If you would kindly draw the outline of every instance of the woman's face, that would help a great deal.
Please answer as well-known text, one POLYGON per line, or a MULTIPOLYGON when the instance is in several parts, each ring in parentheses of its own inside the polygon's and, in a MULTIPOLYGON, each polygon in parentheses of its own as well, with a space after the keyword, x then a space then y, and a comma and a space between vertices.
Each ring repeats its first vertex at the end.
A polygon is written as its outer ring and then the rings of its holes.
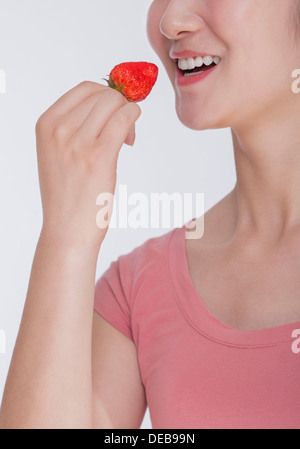
POLYGON ((300 67, 300 29, 299 41, 295 41, 293 32, 294 14, 297 0, 154 0, 149 8, 147 24, 147 32, 150 43, 164 65, 175 91, 176 99, 176 110, 179 118, 185 126, 196 130, 250 125, 288 110, 289 102, 295 102, 295 95, 291 88, 293 80, 291 72, 300 67), (221 62, 210 74, 200 81, 189 85, 178 85, 175 75, 177 62, 170 57, 171 52, 181 52, 186 50, 221 57, 221 62))

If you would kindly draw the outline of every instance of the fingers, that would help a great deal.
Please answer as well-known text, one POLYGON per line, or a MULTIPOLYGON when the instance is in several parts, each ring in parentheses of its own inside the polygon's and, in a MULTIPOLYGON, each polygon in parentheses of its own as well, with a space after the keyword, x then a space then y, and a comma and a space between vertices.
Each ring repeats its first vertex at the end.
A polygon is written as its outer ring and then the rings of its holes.
POLYGON ((94 82, 88 81, 84 81, 73 88, 66 93, 55 102, 44 114, 55 116, 53 117, 60 116, 66 114, 75 108, 87 99, 92 96, 102 91, 108 87, 94 82))
POLYGON ((101 159, 106 161, 108 165, 116 165, 119 152, 127 137, 130 131, 141 114, 141 108, 135 103, 127 103, 126 105, 117 110, 109 120, 103 129, 99 137, 97 138, 94 152, 95 154, 95 159, 101 155, 101 159))
POLYGON ((83 145, 94 144, 96 139, 98 138, 103 128, 118 108, 120 108, 127 104, 128 102, 123 95, 107 87, 107 90, 95 95, 90 99, 69 114, 69 120, 72 121, 72 125, 76 131, 72 137, 73 141, 77 141, 79 145, 83 145))

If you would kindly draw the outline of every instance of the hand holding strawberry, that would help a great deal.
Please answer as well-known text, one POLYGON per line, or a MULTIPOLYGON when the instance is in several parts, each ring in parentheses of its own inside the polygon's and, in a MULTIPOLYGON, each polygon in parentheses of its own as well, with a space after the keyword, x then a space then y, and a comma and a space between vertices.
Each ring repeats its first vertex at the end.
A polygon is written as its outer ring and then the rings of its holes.
POLYGON ((40 117, 36 125, 38 165, 43 209, 43 224, 42 235, 48 240, 71 245, 79 243, 99 249, 107 230, 98 228, 96 222, 96 216, 99 209, 95 200, 101 192, 114 193, 118 155, 123 143, 134 144, 135 124, 141 113, 141 109, 135 103, 144 99, 148 96, 157 78, 158 69, 154 64, 142 63, 125 63, 115 67, 111 73, 110 81, 112 89, 97 83, 83 82, 65 94, 40 117))

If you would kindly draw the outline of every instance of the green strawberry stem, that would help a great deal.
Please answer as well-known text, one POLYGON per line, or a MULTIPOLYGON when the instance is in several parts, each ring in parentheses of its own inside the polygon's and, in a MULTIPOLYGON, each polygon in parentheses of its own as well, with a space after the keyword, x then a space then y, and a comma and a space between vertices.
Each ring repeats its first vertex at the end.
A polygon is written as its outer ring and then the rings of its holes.
POLYGON ((132 102, 134 101, 127 97, 126 96, 123 92, 123 90, 124 84, 123 84, 119 86, 116 85, 111 75, 106 75, 109 76, 109 80, 105 79, 107 78, 101 78, 104 80, 108 83, 108 86, 120 92, 128 101, 132 102))

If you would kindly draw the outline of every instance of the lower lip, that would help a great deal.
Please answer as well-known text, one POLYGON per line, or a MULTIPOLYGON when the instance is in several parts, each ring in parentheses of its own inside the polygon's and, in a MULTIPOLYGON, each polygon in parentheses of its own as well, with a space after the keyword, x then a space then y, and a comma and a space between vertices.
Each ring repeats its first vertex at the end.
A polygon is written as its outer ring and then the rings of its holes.
POLYGON ((200 73, 188 76, 184 76, 178 66, 176 61, 176 83, 181 86, 187 86, 201 81, 208 77, 219 65, 220 64, 216 65, 210 69, 200 73))

